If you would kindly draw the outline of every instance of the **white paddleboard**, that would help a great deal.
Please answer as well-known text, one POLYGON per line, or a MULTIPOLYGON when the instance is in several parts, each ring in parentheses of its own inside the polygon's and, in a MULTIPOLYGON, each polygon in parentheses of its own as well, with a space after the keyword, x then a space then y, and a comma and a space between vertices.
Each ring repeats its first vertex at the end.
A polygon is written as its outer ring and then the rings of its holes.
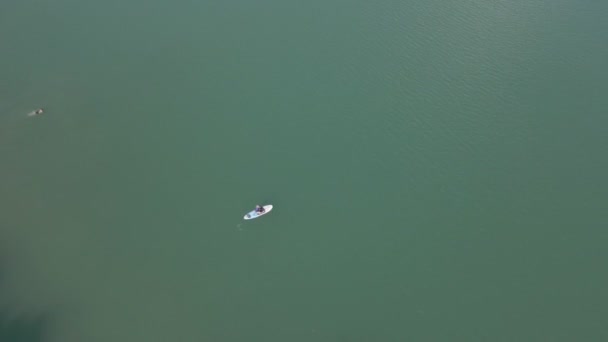
POLYGON ((256 218, 264 215, 268 213, 273 209, 273 205, 264 205, 263 207, 265 211, 262 213, 258 213, 254 210, 246 214, 244 217, 245 220, 255 219, 256 218))

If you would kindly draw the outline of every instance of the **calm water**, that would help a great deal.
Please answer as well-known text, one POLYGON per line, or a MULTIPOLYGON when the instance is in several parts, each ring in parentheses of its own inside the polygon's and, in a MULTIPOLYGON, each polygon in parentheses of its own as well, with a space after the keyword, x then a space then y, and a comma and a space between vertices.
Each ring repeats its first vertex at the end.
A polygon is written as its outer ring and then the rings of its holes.
POLYGON ((608 2, 588 0, 326 1, 53 1, 10 0, 0 3, 0 341, 62 342, 237 341, 608 341, 607 215, 608 119, 608 2), (257 203, 273 203, 276 210, 259 220, 244 222, 241 217, 257 203), (27 117, 37 106, 47 109, 43 116, 27 117))

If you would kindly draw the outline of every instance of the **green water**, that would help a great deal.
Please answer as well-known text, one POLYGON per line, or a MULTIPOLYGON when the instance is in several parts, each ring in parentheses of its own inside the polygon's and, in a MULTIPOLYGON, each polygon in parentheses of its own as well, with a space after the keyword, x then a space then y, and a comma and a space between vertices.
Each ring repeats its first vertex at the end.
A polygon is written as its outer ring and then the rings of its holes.
POLYGON ((11 0, 0 3, 0 341, 104 342, 201 341, 608 341, 607 215, 608 119, 608 2, 587 0, 443 1, 277 1, 139 1, 11 0), (261 219, 245 222, 241 217, 257 203, 273 203, 274 211, 261 219), (46 114, 30 118, 26 114, 41 106, 46 114))

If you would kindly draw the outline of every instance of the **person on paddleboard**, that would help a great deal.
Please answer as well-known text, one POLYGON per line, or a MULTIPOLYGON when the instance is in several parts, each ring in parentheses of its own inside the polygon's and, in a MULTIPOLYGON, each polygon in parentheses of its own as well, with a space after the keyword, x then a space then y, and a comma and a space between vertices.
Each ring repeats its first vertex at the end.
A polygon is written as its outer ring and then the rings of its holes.
POLYGON ((265 212, 265 210, 262 206, 258 205, 256 205, 255 213, 256 211, 256 213, 260 213, 260 214, 265 212))

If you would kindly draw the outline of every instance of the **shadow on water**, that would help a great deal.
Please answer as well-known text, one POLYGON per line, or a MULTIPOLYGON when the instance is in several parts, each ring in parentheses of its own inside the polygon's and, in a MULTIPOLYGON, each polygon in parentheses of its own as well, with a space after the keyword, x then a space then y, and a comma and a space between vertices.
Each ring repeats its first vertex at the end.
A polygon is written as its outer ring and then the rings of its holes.
POLYGON ((2 310, 0 310, 0 341, 5 342, 40 342, 44 341, 45 333, 47 324, 44 315, 23 315, 15 317, 9 313, 2 310))
MULTIPOLYGON (((48 315, 40 313, 18 313, 9 307, 0 307, 0 342, 41 342, 46 341, 46 334, 48 326, 48 315)), ((9 294, 0 291, 0 299, 6 298, 9 294)), ((0 283, 2 280, 1 273, 0 275, 0 283)))

